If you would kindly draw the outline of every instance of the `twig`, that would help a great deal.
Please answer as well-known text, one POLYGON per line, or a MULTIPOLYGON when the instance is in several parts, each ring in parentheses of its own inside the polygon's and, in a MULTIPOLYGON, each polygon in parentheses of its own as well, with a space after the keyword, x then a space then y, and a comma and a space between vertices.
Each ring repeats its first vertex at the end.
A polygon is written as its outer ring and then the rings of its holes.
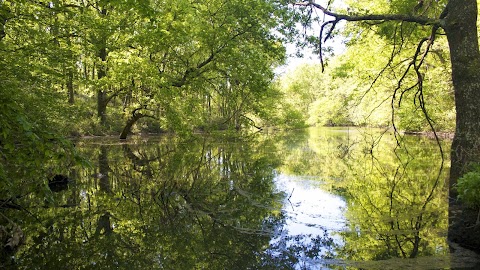
POLYGON ((287 200, 291 203, 290 198, 291 198, 293 194, 294 188, 293 188, 287 200))

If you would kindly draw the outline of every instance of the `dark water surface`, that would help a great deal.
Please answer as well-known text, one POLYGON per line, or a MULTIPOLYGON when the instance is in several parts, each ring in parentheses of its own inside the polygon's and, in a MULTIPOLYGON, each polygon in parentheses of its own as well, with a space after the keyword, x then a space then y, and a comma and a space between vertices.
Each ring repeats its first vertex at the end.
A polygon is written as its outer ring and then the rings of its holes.
POLYGON ((45 200, 30 208, 23 230, 27 240, 15 256, 16 266, 20 269, 359 269, 474 269, 479 266, 475 256, 465 251, 451 254, 446 238, 448 225, 447 176, 446 161, 441 172, 441 157, 434 140, 418 137, 400 137, 407 147, 399 147, 391 133, 377 130, 320 128, 286 133, 262 134, 246 137, 234 137, 223 135, 194 137, 186 140, 175 137, 141 137, 122 142, 115 139, 84 139, 75 143, 80 152, 90 160, 90 167, 60 168, 72 180, 65 191, 47 192, 45 200))

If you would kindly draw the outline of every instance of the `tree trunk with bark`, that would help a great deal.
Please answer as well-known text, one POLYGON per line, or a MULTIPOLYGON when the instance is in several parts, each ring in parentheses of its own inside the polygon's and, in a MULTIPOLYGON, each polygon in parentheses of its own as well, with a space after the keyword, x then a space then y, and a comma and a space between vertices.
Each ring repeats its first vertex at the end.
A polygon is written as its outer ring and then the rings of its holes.
POLYGON ((144 108, 137 108, 132 112, 132 116, 128 119, 126 124, 120 135, 120 139, 125 140, 123 139, 127 139, 127 136, 131 133, 131 129, 136 122, 140 119, 146 117, 154 118, 154 116, 146 115, 139 112, 138 111, 144 108))
POLYGON ((127 139, 127 136, 131 133, 131 129, 136 122, 141 118, 145 116, 139 113, 138 114, 134 114, 130 119, 129 118, 125 126, 120 135, 120 139, 125 140, 123 139, 127 139))
POLYGON ((456 120, 456 128, 451 150, 451 164, 449 184, 450 197, 449 218, 449 239, 471 249, 480 251, 480 226, 474 226, 467 220, 469 215, 465 216, 468 211, 461 202, 457 201, 457 192, 455 188, 458 179, 469 170, 470 163, 480 163, 480 108, 479 104, 480 98, 480 55, 477 32, 477 0, 450 0, 444 12, 443 25, 447 35, 450 51, 452 70, 452 80, 455 92, 456 120))
MULTIPOLYGON (((101 125, 104 126, 106 125, 106 119, 107 97, 107 92, 101 89, 97 91, 97 116, 99 117, 101 125)), ((105 77, 106 77, 106 66, 105 68, 106 63, 107 53, 106 48, 102 48, 99 52, 99 56, 102 61, 101 67, 98 68, 97 79, 99 80, 105 77)))
MULTIPOLYGON (((102 62, 98 68, 97 77, 98 81, 107 76, 107 70, 106 66, 107 62, 108 50, 107 52, 106 38, 104 35, 100 40, 99 44, 100 48, 98 51, 98 56, 102 62)), ((105 126, 107 121, 106 117, 106 113, 108 101, 107 94, 106 90, 100 88, 97 92, 97 116, 99 117, 101 125, 105 126)), ((107 11, 104 7, 99 14, 106 17, 107 11)))
POLYGON ((73 80, 74 79, 73 70, 69 68, 67 76, 67 80, 66 84, 68 92, 68 103, 70 104, 74 104, 75 102, 75 94, 73 80))
POLYGON ((452 69, 452 80, 455 92, 456 120, 456 126, 455 135, 452 146, 451 156, 450 189, 453 195, 457 195, 453 187, 460 176, 467 172, 469 163, 474 162, 480 162, 480 107, 478 103, 480 100, 480 53, 479 49, 476 23, 477 19, 477 5, 476 0, 450 0, 445 13, 445 24, 444 28, 446 32, 450 49, 452 69))
POLYGON ((105 126, 107 121, 106 117, 107 101, 106 103, 107 97, 107 96, 106 92, 102 90, 98 90, 97 93, 97 115, 100 120, 100 124, 103 126, 105 126))

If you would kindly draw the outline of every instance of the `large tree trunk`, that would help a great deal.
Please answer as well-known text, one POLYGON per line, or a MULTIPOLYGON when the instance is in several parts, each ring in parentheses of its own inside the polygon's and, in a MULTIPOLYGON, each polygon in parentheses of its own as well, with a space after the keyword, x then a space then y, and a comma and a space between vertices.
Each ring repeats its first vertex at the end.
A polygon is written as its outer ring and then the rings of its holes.
POLYGON ((467 210, 456 200, 457 194, 455 187, 458 178, 468 171, 469 164, 473 162, 480 162, 480 107, 478 103, 480 99, 480 55, 477 32, 477 0, 450 0, 445 11, 444 26, 447 36, 450 50, 452 69, 452 80, 455 92, 456 120, 456 128, 451 153, 451 167, 449 184, 450 196, 450 214, 449 239, 473 249, 480 250, 480 226, 472 226, 466 219, 472 214, 467 214, 467 210))
POLYGON ((466 172, 469 163, 474 162, 480 162, 480 106, 478 106, 480 99, 480 54, 478 42, 476 22, 477 20, 477 5, 476 0, 450 0, 447 6, 447 14, 445 18, 445 28, 450 48, 451 61, 452 67, 452 79, 455 92, 456 118, 456 127, 455 136, 453 141, 451 154, 450 191, 452 191, 452 195, 456 195, 455 190, 451 188, 455 185, 457 179, 466 172))
POLYGON ((100 120, 100 124, 103 126, 105 126, 107 121, 106 117, 107 101, 107 96, 106 92, 102 90, 98 90, 97 93, 97 115, 100 120))
MULTIPOLYGON (((74 104, 75 100, 74 79, 74 72, 76 69, 76 63, 75 65, 76 60, 74 55, 72 51, 68 51, 68 58, 65 69, 66 71, 65 76, 66 74, 66 84, 68 95, 68 103, 70 104, 74 104)), ((72 48, 71 38, 67 37, 66 41, 69 48, 72 48)))

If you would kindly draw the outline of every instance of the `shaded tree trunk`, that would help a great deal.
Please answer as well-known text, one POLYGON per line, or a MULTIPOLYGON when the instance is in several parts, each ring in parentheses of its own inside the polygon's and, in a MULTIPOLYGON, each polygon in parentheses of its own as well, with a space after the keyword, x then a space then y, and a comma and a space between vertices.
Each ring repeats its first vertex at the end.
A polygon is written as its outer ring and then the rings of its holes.
POLYGON ((136 122, 141 118, 143 117, 142 114, 139 114, 132 116, 127 122, 125 126, 120 135, 120 139, 127 139, 127 136, 131 133, 131 129, 136 122))
POLYGON ((74 91, 73 80, 73 70, 69 69, 68 71, 67 80, 66 84, 68 92, 68 103, 70 104, 74 104, 75 100, 74 94, 75 95, 74 91))
POLYGON ((449 218, 449 239, 471 249, 480 251, 480 226, 472 226, 467 220, 471 214, 467 214, 466 207, 456 200, 457 194, 455 188, 458 178, 468 171, 470 163, 480 162, 480 107, 478 103, 480 99, 480 55, 477 32, 477 0, 450 0, 444 12, 444 28, 446 32, 450 50, 452 69, 452 80, 455 92, 456 120, 456 128, 451 150, 451 166, 449 184, 450 197, 449 218))
MULTIPOLYGON (((106 90, 99 89, 97 92, 97 116, 99 117, 101 125, 104 126, 106 125, 106 113, 108 101, 107 94, 106 90)), ((98 52, 98 56, 101 60, 101 64, 98 68, 97 79, 100 80, 106 76, 107 72, 106 63, 108 54, 106 46, 106 37, 102 37, 98 45, 100 45, 100 48, 98 52)), ((101 9, 101 16, 106 16, 107 12, 107 9, 101 9)))
POLYGON ((106 103, 107 97, 107 96, 106 92, 102 90, 98 90, 97 93, 97 115, 100 120, 100 124, 103 126, 105 126, 107 121, 106 117, 107 101, 106 103))
MULTIPOLYGON (((69 61, 67 62, 68 66, 66 68, 66 85, 68 93, 68 103, 70 104, 74 104, 75 100, 74 84, 73 79, 74 81, 74 76, 75 64, 76 60, 71 50, 68 54, 69 61)), ((72 45, 70 37, 67 37, 67 44, 70 49, 72 45)))
POLYGON ((478 103, 480 99, 480 54, 478 42, 476 20, 477 22, 477 5, 476 0, 450 0, 447 6, 445 20, 445 29, 447 36, 450 50, 452 69, 452 80, 455 92, 456 120, 456 125, 455 136, 452 145, 451 156, 450 189, 452 197, 456 197, 455 189, 453 189, 457 179, 467 171, 469 163, 474 162, 480 162, 480 107, 478 103))
MULTIPOLYGON (((106 118, 107 98, 107 94, 105 90, 98 90, 97 93, 97 115, 99 118, 102 126, 106 125, 106 118)), ((106 64, 107 52, 105 47, 99 51, 99 56, 102 61, 102 66, 98 68, 98 81, 106 76, 106 68, 104 65, 106 64)))
POLYGON ((136 122, 140 119, 144 117, 153 117, 151 116, 145 115, 141 113, 137 113, 138 110, 141 110, 137 108, 132 113, 132 115, 130 119, 128 119, 126 124, 120 135, 120 139, 126 139, 129 134, 131 133, 131 129, 136 122))

